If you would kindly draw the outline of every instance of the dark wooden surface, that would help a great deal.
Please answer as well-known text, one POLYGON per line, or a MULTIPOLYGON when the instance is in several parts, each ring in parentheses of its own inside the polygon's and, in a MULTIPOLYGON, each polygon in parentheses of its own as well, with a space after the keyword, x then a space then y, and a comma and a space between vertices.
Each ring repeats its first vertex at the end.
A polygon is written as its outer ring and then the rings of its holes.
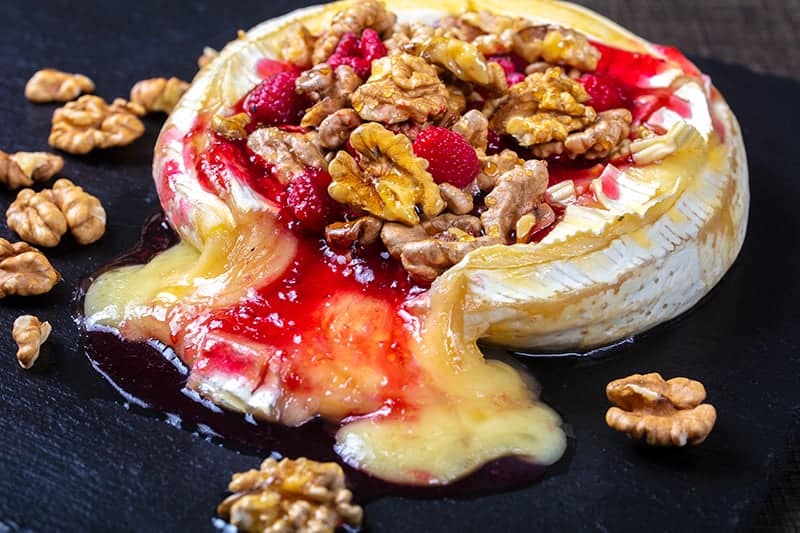
MULTIPOLYGON (((34 373, 23 373, 15 367, 7 334, 0 335, 6 357, 0 363, 0 530, 158 530, 159 514, 171 512, 170 523, 198 523, 191 509, 211 510, 230 471, 253 466, 255 458, 208 444, 205 440, 122 408, 115 393, 95 375, 81 354, 74 328, 64 308, 78 279, 133 244, 139 222, 158 205, 148 178, 150 153, 159 119, 147 119, 147 136, 128 148, 68 159, 66 174, 100 195, 110 214, 109 232, 101 242, 81 250, 67 243, 49 253, 66 280, 46 297, 7 300, 0 304, 0 332, 8 332, 14 315, 30 311, 52 321, 57 328, 34 373), (185 487, 207 487, 200 503, 185 487), (78 516, 88 523, 63 522, 78 516)), ((793 267, 765 264, 758 255, 773 249, 766 242, 794 212, 781 191, 799 191, 787 181, 796 179, 796 163, 780 163, 793 148, 793 122, 799 119, 792 96, 800 86, 772 76, 800 79, 800 0, 685 0, 592 0, 584 3, 653 41, 677 45, 691 56, 713 60, 707 62, 742 120, 751 160, 751 180, 788 180, 776 186, 754 183, 754 211, 744 256, 710 302, 683 322, 643 344, 654 350, 640 361, 675 360, 671 370, 680 367, 682 355, 663 353, 672 348, 691 351, 712 346, 720 351, 718 375, 730 377, 715 394, 740 389, 765 415, 759 431, 778 431, 772 421, 792 419, 768 413, 773 405, 785 410, 798 405, 797 398, 776 397, 776 391, 797 376, 766 375, 780 366, 772 358, 796 359, 798 343, 790 336, 774 339, 773 332, 791 333, 798 316, 787 299, 799 295, 796 284, 783 292, 773 278, 759 290, 747 285, 763 276, 789 276, 793 267), (737 375, 735 364, 752 364, 747 358, 727 356, 729 330, 735 323, 737 330, 731 349, 764 358, 763 374, 737 375), (784 313, 773 320, 761 319, 753 309, 761 303, 765 313, 784 313), (741 65, 766 77, 719 65, 714 60, 741 65), (742 303, 751 306, 736 313, 727 310, 742 303)), ((237 30, 306 2, 221 2, 218 9, 205 2, 165 5, 150 0, 123 8, 115 3, 54 0, 39 3, 4 1, 7 26, 0 34, 0 150, 45 149, 51 107, 26 104, 21 95, 26 75, 47 64, 92 75, 99 83, 98 92, 107 98, 125 94, 133 81, 155 75, 192 76, 194 57, 203 45, 222 46, 237 30), (184 22, 177 15, 182 8, 188 14, 184 22)), ((771 443, 757 463, 772 488, 763 508, 758 501, 723 498, 712 502, 699 496, 709 485, 686 485, 688 491, 698 491, 697 507, 708 507, 698 515, 689 498, 653 487, 649 498, 632 492, 630 511, 617 508, 628 500, 617 494, 603 507, 558 501, 546 506, 545 512, 577 513, 583 526, 647 524, 641 501, 655 501, 648 514, 663 516, 666 509, 675 514, 676 523, 688 523, 681 513, 702 518, 705 529, 730 529, 750 525, 756 512, 755 528, 800 532, 798 454, 771 443)), ((480 500, 466 505, 398 505, 392 500, 374 504, 368 511, 374 525, 403 523, 403 513, 431 513, 438 520, 463 521, 462 510, 472 508, 477 519, 492 520, 480 500)), ((676 455, 665 461, 635 450, 623 472, 638 479, 673 471, 683 481, 702 465, 676 455)), ((623 353, 621 357, 595 367, 540 369, 546 387, 557 401, 565 393, 554 388, 563 376, 589 380, 588 374, 620 372, 635 354, 623 353)), ((695 456, 714 464, 708 450, 725 451, 725 439, 735 435, 740 414, 727 410, 718 430, 695 456)), ((593 413, 571 416, 584 454, 594 441, 579 434, 598 417, 593 413)), ((576 482, 590 492, 595 485, 613 491, 633 486, 621 479, 615 484, 590 476, 576 482)), ((776 436, 759 434, 746 443, 730 442, 734 449, 781 440, 776 436)), ((508 500, 532 501, 514 494, 489 497, 486 501, 500 509, 508 500)), ((558 495, 558 474, 533 490, 558 495)), ((578 456, 572 460, 569 473, 573 475, 585 465, 578 456)), ((753 494, 762 494, 766 481, 753 478, 753 494)), ((605 454, 619 454, 621 441, 614 441, 605 454)), ((729 468, 755 468, 751 465, 728 461, 729 468)), ((675 529, 662 521, 649 529, 675 529)), ((507 516, 497 516, 496 523, 512 523, 507 516)), ((712 477, 727 474, 711 467, 712 477)), ((2 194, 3 209, 12 195, 2 194)), ((736 493, 720 485, 717 492, 736 493)))

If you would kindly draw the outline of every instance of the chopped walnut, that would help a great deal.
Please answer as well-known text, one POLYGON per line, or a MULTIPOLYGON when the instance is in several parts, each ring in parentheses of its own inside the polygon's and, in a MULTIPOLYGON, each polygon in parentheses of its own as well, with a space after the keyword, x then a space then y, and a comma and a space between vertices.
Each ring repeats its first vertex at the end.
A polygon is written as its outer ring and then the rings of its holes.
POLYGON ((463 14, 461 17, 451 16, 442 17, 439 21, 438 25, 446 34, 467 42, 471 42, 482 34, 483 32, 480 28, 468 22, 463 14))
POLYGON ((499 34, 505 31, 519 31, 531 25, 530 22, 523 18, 519 17, 513 17, 496 14, 485 10, 476 12, 472 11, 463 14, 460 18, 462 24, 466 24, 474 28, 480 33, 495 34, 499 34))
POLYGON ((455 186, 448 183, 440 183, 438 186, 442 198, 445 202, 447 211, 457 215, 461 215, 469 213, 474 209, 474 200, 471 194, 455 186))
POLYGON ((4 183, 11 190, 32 185, 34 182, 47 181, 62 169, 64 164, 63 157, 45 152, 18 152, 10 155, 0 150, 0 182, 4 183))
POLYGON ((268 532, 272 533, 296 531, 313 533, 332 532, 342 524, 359 528, 363 519, 363 508, 352 503, 352 493, 345 487, 345 477, 341 467, 334 463, 321 463, 304 458, 294 460, 284 459, 280 461, 270 458, 261 463, 260 469, 234 474, 228 488, 233 494, 224 500, 217 508, 218 514, 227 520, 241 532, 256 533, 268 532))
POLYGON ((433 217, 446 207, 431 176, 427 171, 427 161, 415 156, 409 139, 402 135, 396 135, 377 123, 368 123, 358 127, 350 136, 350 144, 357 153, 357 159, 345 151, 339 151, 328 167, 332 180, 328 190, 331 197, 341 203, 367 212, 383 220, 415 224, 419 223, 418 205, 426 217, 433 217))
POLYGON ((547 188, 548 180, 547 163, 537 160, 529 160, 523 165, 512 169, 505 173, 499 178, 495 187, 485 198, 486 209, 481 215, 481 219, 486 235, 506 240, 519 219, 524 215, 533 211, 540 203, 547 188))
POLYGON ((325 62, 334 51, 342 36, 349 32, 360 35, 364 29, 371 28, 380 34, 386 33, 393 28, 396 20, 396 15, 386 9, 382 2, 375 0, 363 0, 357 3, 348 6, 334 16, 329 28, 316 40, 312 55, 312 64, 319 64, 325 62))
POLYGON ((436 69, 422 58, 402 52, 396 52, 372 62, 372 74, 365 84, 359 87, 351 97, 353 107, 365 121, 374 121, 386 124, 393 124, 412 120, 419 123, 425 122, 429 117, 437 117, 447 112, 449 93, 443 82, 439 79, 436 69))
POLYGON ((48 321, 42 322, 35 316, 31 315, 21 315, 13 322, 12 336, 18 347, 17 355, 17 360, 21 367, 27 370, 31 368, 38 358, 41 346, 47 339, 51 332, 51 326, 48 321))
POLYGON ((206 46, 203 50, 202 54, 198 57, 197 62, 198 68, 202 69, 213 61, 219 54, 219 52, 213 48, 206 46))
POLYGON ((555 141, 531 147, 535 156, 543 159, 555 155, 566 155, 572 159, 582 154, 586 159, 595 159, 604 158, 616 151, 629 135, 632 118, 630 111, 622 108, 599 112, 597 121, 582 131, 571 133, 562 141, 555 141))
POLYGON ((337 149, 344 145, 353 130, 361 124, 361 120, 357 113, 352 109, 341 109, 326 117, 319 125, 318 130, 321 144, 324 148, 331 149, 337 149))
POLYGON ((280 59, 284 61, 292 64, 303 70, 310 68, 312 65, 312 54, 316 40, 303 23, 295 22, 288 27, 285 32, 285 37, 280 41, 279 50, 280 59))
POLYGON ((494 93, 503 93, 508 89, 504 71, 499 64, 487 61, 481 52, 472 43, 453 38, 434 36, 420 43, 410 43, 403 48, 409 52, 419 56, 445 69, 458 79, 484 87, 494 93))
POLYGON ((488 143, 488 121, 484 115, 478 110, 470 110, 461 117, 450 129, 461 135, 475 148, 484 151, 486 150, 488 143))
POLYGON ((437 29, 427 24, 419 23, 402 23, 396 25, 390 38, 383 42, 389 51, 399 51, 402 47, 412 43, 419 43, 435 35, 437 31, 437 29))
POLYGON ((274 172, 279 181, 283 184, 289 183, 295 175, 303 172, 307 167, 326 168, 328 164, 321 150, 318 132, 310 131, 305 133, 299 132, 287 132, 275 127, 268 127, 259 129, 250 134, 247 144, 248 148, 274 167, 274 172))
POLYGON ((17 233, 23 240, 39 246, 52 247, 57 245, 67 230, 67 221, 63 213, 46 193, 37 193, 31 189, 23 189, 18 194, 16 199, 10 205, 6 212, 8 227, 17 233))
POLYGON ((296 81, 296 88, 299 93, 307 94, 316 103, 307 110, 301 121, 301 126, 306 127, 318 126, 327 117, 337 111, 350 105, 351 94, 363 83, 351 66, 341 65, 334 70, 328 65, 323 63, 301 74, 296 81))
POLYGON ((62 178, 55 182, 52 189, 43 191, 39 194, 48 194, 54 203, 63 214, 71 233, 79 244, 86 245, 94 242, 101 238, 105 232, 106 224, 106 213, 98 198, 84 191, 82 187, 75 185, 72 181, 62 178))
POLYGON ((158 112, 171 113, 174 108, 180 99, 189 87, 189 83, 174 77, 168 78, 153 78, 140 81, 135 84, 131 90, 130 95, 130 101, 143 107, 146 112, 158 112))
POLYGON ((106 148, 126 145, 132 142, 144 133, 144 124, 136 117, 144 115, 144 110, 140 105, 117 98, 110 106, 102 98, 92 95, 85 95, 55 111, 52 121, 52 128, 49 139, 49 144, 54 147, 73 154, 85 154, 96 148, 106 148))
POLYGON ((612 407, 607 411, 606 420, 609 427, 625 433, 630 437, 636 439, 644 439, 650 446, 684 446, 688 444, 696 445, 702 443, 710 432, 716 422, 716 411, 713 405, 702 403, 706 397, 706 392, 701 382, 682 377, 672 378, 666 382, 658 372, 642 375, 637 374, 609 383, 606 389, 607 398, 618 407, 612 407))
POLYGON ((81 74, 72 74, 49 68, 37 71, 27 82, 25 88, 25 96, 29 101, 38 103, 59 102, 67 102, 76 98, 83 93, 93 93, 95 86, 91 79, 81 74))
POLYGON ((541 203, 531 212, 524 215, 518 219, 515 225, 516 243, 529 243, 535 234, 553 224, 556 220, 556 216, 551 206, 546 203, 541 203))
POLYGON ((488 156, 482 152, 478 152, 478 157, 481 165, 481 169, 476 179, 477 184, 479 189, 484 192, 492 190, 496 185, 499 178, 504 174, 513 168, 521 166, 524 162, 515 151, 508 149, 504 149, 501 153, 488 156))
POLYGON ((372 216, 364 216, 354 220, 345 222, 339 222, 328 225, 325 229, 325 238, 328 243, 336 247, 345 248, 349 247, 356 243, 363 246, 367 246, 376 242, 380 235, 381 229, 383 225, 382 221, 372 216))
POLYGON ((213 114, 210 125, 212 129, 223 137, 229 140, 243 140, 247 138, 247 133, 246 128, 250 122, 250 118, 248 114, 243 112, 228 116, 213 114))
POLYGON ((551 64, 573 67, 581 71, 594 71, 601 56, 599 50, 593 46, 583 34, 572 30, 555 26, 531 26, 514 33, 512 43, 512 51, 529 63, 535 63, 541 61, 551 64))
POLYGON ((60 276, 47 259, 40 251, 24 242, 11 243, 4 239, 0 238, 0 298, 14 294, 23 296, 43 294, 49 291, 59 280, 60 276))
POLYGON ((491 121, 494 128, 514 136, 523 147, 555 141, 564 141, 570 132, 582 129, 595 122, 597 114, 593 108, 583 104, 589 100, 589 96, 581 84, 565 75, 559 67, 553 67, 542 73, 531 74, 522 82, 511 87, 508 99, 492 117, 491 121))

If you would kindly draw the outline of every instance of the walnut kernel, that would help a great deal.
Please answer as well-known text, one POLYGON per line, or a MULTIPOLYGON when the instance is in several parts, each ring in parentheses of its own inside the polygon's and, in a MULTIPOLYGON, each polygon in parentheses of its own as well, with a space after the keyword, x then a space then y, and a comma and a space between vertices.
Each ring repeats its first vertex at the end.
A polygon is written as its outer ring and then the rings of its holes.
POLYGON ((438 36, 433 36, 420 43, 411 43, 404 48, 411 53, 418 55, 450 72, 458 79, 484 87, 495 93, 501 93, 508 89, 504 72, 499 64, 487 61, 481 52, 471 43, 457 39, 438 36))
POLYGON ((92 93, 96 87, 90 78, 80 74, 72 74, 49 68, 37 71, 27 82, 25 88, 25 96, 29 101, 38 103, 59 102, 67 102, 76 98, 82 93, 92 93))
POLYGON ((37 193, 31 189, 24 189, 19 192, 15 201, 11 203, 6 212, 8 227, 14 231, 24 240, 39 246, 52 247, 57 245, 67 230, 67 221, 63 213, 46 193, 37 193))
POLYGON ((110 106, 99 96, 85 95, 55 111, 52 121, 52 128, 49 139, 49 145, 73 154, 85 154, 96 148, 106 148, 126 145, 132 142, 144 133, 144 124, 136 117, 144 115, 144 110, 140 105, 117 98, 110 106))
POLYGON ((316 40, 312 55, 312 63, 316 65, 325 62, 334 51, 342 36, 349 32, 360 35, 365 28, 373 28, 377 33, 382 34, 393 28, 397 17, 385 8, 382 2, 375 0, 363 0, 348 6, 334 16, 328 29, 316 40))
POLYGON ((177 104, 179 100, 189 87, 189 83, 174 77, 168 78, 153 78, 140 81, 135 84, 131 90, 130 95, 130 101, 140 105, 144 108, 146 112, 159 112, 170 113, 177 104))
POLYGON ((21 367, 25 369, 30 369, 38 358, 41 346, 47 339, 51 332, 51 326, 48 321, 42 322, 35 316, 31 315, 21 315, 14 322, 12 332, 12 336, 18 347, 17 355, 17 360, 21 367))
POLYGON ((281 183, 285 184, 292 180, 295 175, 304 171, 307 167, 326 168, 327 162, 322 153, 320 143, 319 134, 314 131, 304 133, 300 132, 287 132, 275 127, 268 127, 259 129, 250 134, 247 144, 248 148, 274 167, 275 175, 281 183))
POLYGON ((106 222, 106 213, 98 198, 86 192, 79 186, 67 179, 62 178, 55 182, 51 190, 42 191, 42 194, 48 194, 54 203, 63 214, 71 233, 78 243, 84 245, 92 243, 100 239, 105 232, 106 222))
POLYGON ((23 296, 43 294, 49 291, 59 280, 60 276, 43 254, 38 250, 23 242, 12 243, 0 237, 0 298, 14 294, 23 296))
POLYGON ((524 165, 516 167, 503 174, 498 180, 494 189, 486 196, 485 201, 487 208, 481 215, 481 219, 486 235, 504 240, 508 238, 509 234, 522 216, 532 212, 542 201, 548 182, 547 163, 537 160, 528 160, 524 165))
POLYGON ((19 152, 10 154, 0 151, 0 182, 4 183, 9 189, 13 190, 18 188, 31 186, 35 182, 46 181, 62 170, 64 163, 63 157, 45 152, 19 152))

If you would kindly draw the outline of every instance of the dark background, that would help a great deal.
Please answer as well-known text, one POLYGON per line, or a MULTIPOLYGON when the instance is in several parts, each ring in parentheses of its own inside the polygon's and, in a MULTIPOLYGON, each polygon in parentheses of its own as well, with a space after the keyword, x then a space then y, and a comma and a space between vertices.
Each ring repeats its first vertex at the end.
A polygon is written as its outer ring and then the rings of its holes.
MULTIPOLYGON (((655 331, 603 361, 530 362, 543 385, 547 400, 560 410, 576 434, 571 453, 547 479, 525 490, 468 500, 409 500, 390 497, 367 506, 367 524, 375 531, 435 529, 656 530, 800 529, 797 435, 800 344, 795 337, 798 320, 795 240, 798 234, 796 132, 800 69, 800 1, 598 1, 584 2, 652 41, 675 44, 697 59, 728 98, 742 124, 749 155, 753 195, 750 231, 740 260, 707 301, 681 321, 655 331), (704 381, 721 415, 717 427, 703 447, 675 452, 655 452, 630 443, 603 427, 603 386, 608 380, 634 372, 660 370, 667 376, 685 373, 704 381)), ((128 147, 68 158, 64 174, 100 197, 110 217, 107 235, 96 244, 78 249, 69 240, 47 254, 66 279, 48 295, 26 299, 8 298, 0 302, 0 441, 0 530, 69 531, 109 531, 212 530, 211 518, 231 472, 256 466, 259 458, 208 441, 127 404, 90 368, 66 306, 79 279, 134 245, 143 219, 158 208, 150 177, 151 150, 160 125, 159 117, 150 117, 145 137, 128 147), (18 369, 9 330, 14 317, 26 311, 51 321, 55 330, 33 372, 18 369)), ((175 75, 190 80, 203 45, 220 47, 240 29, 310 2, 260 1, 169 3, 150 0, 135 2, 3 1, 4 28, 0 33, 0 150, 45 150, 53 106, 37 106, 24 101, 23 84, 34 71, 47 65, 91 76, 105 99, 127 95, 131 84, 146 77, 175 75)), ((13 199, 13 193, 0 192, 3 207, 13 199)), ((12 238, 3 223, 0 234, 12 238)))

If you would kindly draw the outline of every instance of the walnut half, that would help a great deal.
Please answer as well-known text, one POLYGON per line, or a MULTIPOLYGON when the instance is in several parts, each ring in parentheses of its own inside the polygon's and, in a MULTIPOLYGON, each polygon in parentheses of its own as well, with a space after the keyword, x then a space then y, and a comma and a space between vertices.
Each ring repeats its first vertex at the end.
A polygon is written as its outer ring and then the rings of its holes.
POLYGON ((63 72, 55 69, 48 68, 37 71, 27 82, 25 88, 25 96, 29 101, 38 103, 59 102, 65 102, 75 99, 82 93, 94 93, 95 86, 91 79, 83 75, 63 72))
POLYGON ((0 238, 0 298, 14 294, 23 296, 43 294, 49 291, 60 279, 60 275, 41 252, 24 242, 11 243, 4 239, 0 238))
POLYGON ((174 108, 182 96, 189 89, 189 83, 174 77, 168 78, 153 78, 140 81, 133 86, 130 93, 130 101, 140 105, 148 112, 159 112, 170 113, 174 108))
POLYGON ((678 377, 665 381, 658 372, 643 375, 637 374, 609 383, 606 389, 607 398, 618 407, 609 408, 606 415, 606 423, 612 428, 622 432, 635 439, 644 439, 647 444, 654 446, 674 446, 681 447, 687 444, 695 445, 703 442, 711 431, 716 421, 716 411, 713 405, 702 403, 706 397, 705 387, 700 382, 682 377, 678 377))
POLYGON ((63 107, 56 110, 53 116, 49 144, 54 147, 73 154, 85 154, 96 148, 106 148, 127 145, 142 135, 145 131, 144 124, 136 117, 144 115, 145 111, 140 105, 117 98, 110 106, 102 98, 92 95, 86 95, 73 102, 69 102, 63 107))
POLYGON ((0 150, 0 181, 12 190, 22 187, 30 187, 34 182, 47 181, 63 169, 64 161, 61 156, 44 152, 18 152, 10 155, 0 150))
POLYGON ((14 322, 12 332, 12 337, 18 346, 17 359, 21 367, 25 369, 30 369, 38 358, 41 346, 47 339, 51 332, 51 326, 48 321, 42 322, 35 316, 31 315, 21 315, 14 322))

